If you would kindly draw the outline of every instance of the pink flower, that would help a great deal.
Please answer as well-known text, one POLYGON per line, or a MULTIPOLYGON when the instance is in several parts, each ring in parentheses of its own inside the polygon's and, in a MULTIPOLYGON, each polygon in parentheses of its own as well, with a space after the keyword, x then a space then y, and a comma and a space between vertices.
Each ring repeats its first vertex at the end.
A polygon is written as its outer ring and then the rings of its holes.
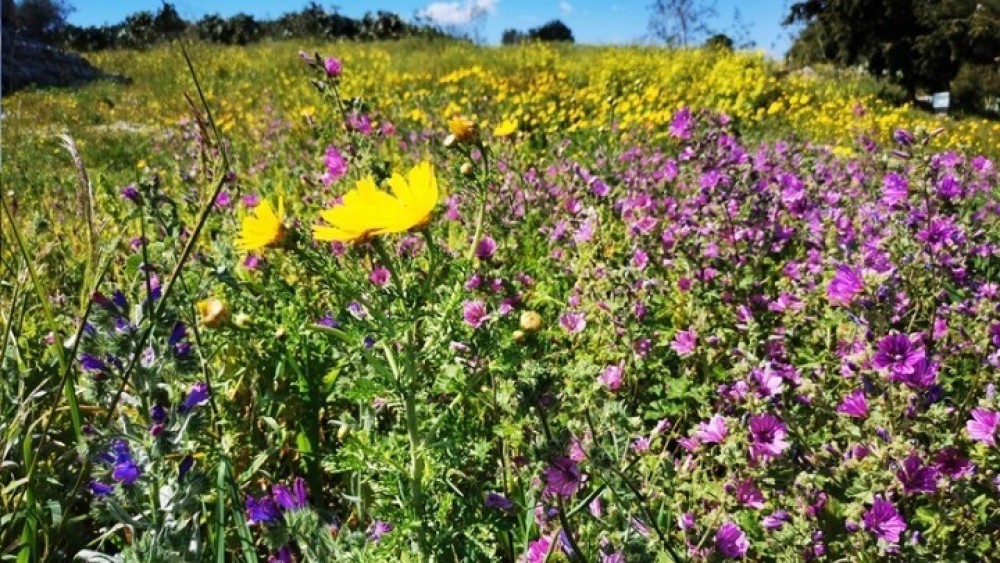
POLYGON ((617 391, 622 384, 623 370, 622 364, 606 366, 598 379, 603 384, 611 391, 617 391))
POLYGON ((845 397, 837 408, 837 412, 850 417, 861 418, 866 418, 869 412, 867 403, 863 389, 857 389, 845 397))
POLYGON ((681 331, 677 332, 670 347, 682 357, 687 357, 693 354, 695 350, 697 339, 697 333, 693 327, 685 331, 681 331))
POLYGON ((839 265, 833 278, 830 282, 827 288, 827 294, 830 301, 835 304, 845 306, 849 306, 856 296, 864 291, 864 282, 861 270, 856 268, 852 268, 846 265, 839 265))
POLYGON ((380 288, 385 286, 391 280, 391 272, 386 268, 384 266, 378 265, 370 272, 369 279, 372 284, 380 288))
POLYGON ((343 156, 333 145, 327 147, 323 161, 327 169, 321 180, 327 186, 335 182, 346 175, 348 166, 347 160, 343 156))
POLYGON ((716 413, 709 421, 700 423, 699 428, 695 434, 695 438, 701 442, 706 443, 720 443, 724 441, 728 433, 725 418, 716 413))
POLYGON ((976 408, 971 411, 972 420, 967 421, 966 429, 971 439, 977 441, 985 443, 991 446, 996 446, 996 436, 998 425, 1000 422, 1000 413, 986 409, 980 408, 976 408))
POLYGON ((324 66, 327 76, 333 78, 340 77, 342 70, 342 65, 340 60, 334 57, 329 57, 325 59, 324 66))
POLYGON ((560 316, 559 323, 564 330, 571 334, 575 334, 583 331, 586 327, 585 313, 573 312, 565 312, 560 316))
POLYGON ((465 322, 474 329, 478 329, 484 322, 487 316, 486 305, 481 301, 477 300, 475 301, 466 301, 463 305, 463 317, 465 322))
POLYGON ((902 532, 907 528, 905 521, 891 502, 880 497, 876 497, 872 507, 864 513, 863 521, 865 529, 875 534, 878 539, 891 543, 898 543, 902 532))

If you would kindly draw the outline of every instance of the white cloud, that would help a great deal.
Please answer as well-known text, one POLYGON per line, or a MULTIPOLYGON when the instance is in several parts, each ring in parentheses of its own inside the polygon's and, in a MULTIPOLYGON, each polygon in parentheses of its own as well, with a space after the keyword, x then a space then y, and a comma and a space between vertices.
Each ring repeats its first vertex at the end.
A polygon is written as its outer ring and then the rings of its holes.
POLYGON ((559 3, 559 10, 565 15, 569 15, 572 11, 572 7, 569 2, 564 0, 559 3))
POLYGON ((455 2, 433 2, 421 11, 421 15, 439 25, 465 25, 486 14, 494 11, 499 0, 467 0, 463 3, 455 2))

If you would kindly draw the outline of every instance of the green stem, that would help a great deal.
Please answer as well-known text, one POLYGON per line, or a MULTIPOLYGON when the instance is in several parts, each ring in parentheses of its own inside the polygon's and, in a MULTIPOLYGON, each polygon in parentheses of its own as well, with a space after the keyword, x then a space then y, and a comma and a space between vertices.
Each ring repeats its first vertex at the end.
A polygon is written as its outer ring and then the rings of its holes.
MULTIPOLYGON (((383 341, 382 348, 399 392, 403 397, 410 453, 409 479, 410 483, 410 507, 417 520, 417 535, 416 548, 419 562, 427 560, 425 551, 426 537, 423 514, 424 512, 422 483, 424 471, 424 463, 419 451, 422 443, 416 406, 416 399, 413 384, 414 380, 411 376, 408 381, 404 381, 394 354, 390 346, 383 341)), ((406 367, 408 374, 412 376, 412 362, 408 362, 406 367)))
POLYGON ((405 390, 404 395, 406 418, 410 449, 411 493, 411 506, 418 520, 417 534, 418 554, 421 561, 425 560, 424 546, 426 540, 424 526, 422 481, 424 470, 423 460, 418 451, 421 445, 421 438, 419 432, 419 423, 416 410, 416 404, 414 393, 405 390))

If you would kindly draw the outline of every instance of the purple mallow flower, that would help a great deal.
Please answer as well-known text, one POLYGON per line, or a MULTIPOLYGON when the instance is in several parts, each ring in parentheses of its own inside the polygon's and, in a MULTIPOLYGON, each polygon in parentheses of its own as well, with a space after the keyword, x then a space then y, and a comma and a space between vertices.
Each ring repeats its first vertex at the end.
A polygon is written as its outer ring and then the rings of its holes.
POLYGON ((938 470, 941 473, 955 479, 971 474, 975 470, 975 465, 970 462, 969 458, 965 456, 959 448, 953 447, 941 449, 934 457, 934 465, 938 470))
POLYGON ((693 354, 695 350, 697 341, 697 333, 693 327, 686 330, 676 332, 673 342, 671 343, 671 347, 680 357, 687 357, 693 354))
POLYGON ((709 421, 700 423, 698 429, 695 434, 695 438, 702 443, 720 443, 724 441, 728 433, 725 418, 716 413, 709 421))
POLYGON ((896 473, 897 477, 903 485, 904 494, 913 494, 922 492, 929 493, 934 493, 937 489, 937 481, 939 473, 936 467, 932 466, 925 466, 918 455, 913 451, 903 462, 900 469, 896 473))
POLYGON ((908 528, 905 521, 891 502, 881 497, 876 497, 872 507, 864 513, 863 520, 864 528, 875 534, 878 539, 890 543, 898 543, 902 532, 908 528))
POLYGON ((840 265, 837 268, 834 276, 827 287, 827 295, 831 302, 838 305, 849 306, 857 295, 863 293, 864 289, 864 282, 861 270, 845 265, 840 265))
POLYGON ((527 551, 523 556, 518 559, 519 563, 545 563, 552 548, 552 538, 548 536, 543 536, 529 543, 527 551))
POLYGON ((893 334, 883 337, 878 344, 877 351, 872 361, 872 365, 876 369, 887 373, 890 379, 901 379, 913 374, 925 358, 925 352, 919 341, 902 334, 893 334))
POLYGON ((770 530, 776 530, 782 528, 784 524, 790 521, 791 517, 787 511, 783 510, 778 510, 763 518, 762 523, 765 529, 770 530))
POLYGON ((970 439, 984 443, 990 446, 996 446, 996 437, 998 426, 1000 423, 1000 413, 982 408, 976 408, 971 411, 971 415, 972 419, 967 422, 966 429, 970 439))
POLYGON ((561 457, 554 460, 543 472, 543 477, 545 484, 544 494, 570 498, 581 488, 585 479, 576 462, 566 457, 561 457))
POLYGON ((473 301, 466 301, 463 305, 463 318, 466 324, 467 324, 474 329, 478 329, 485 322, 487 315, 486 305, 482 301, 477 300, 473 301))
POLYGON ((863 389, 858 388, 846 396, 844 398, 837 408, 837 412, 850 417, 861 418, 865 418, 869 415, 868 404, 863 389))
POLYGON ((744 557, 750 546, 749 542, 745 534, 739 526, 731 522, 725 522, 715 534, 715 546, 718 553, 725 558, 738 559, 744 557))
POLYGON ((576 312, 565 312, 560 316, 559 321, 560 327, 567 332, 571 334, 575 334, 583 331, 586 327, 586 319, 584 313, 576 312))
POLYGON ((789 443, 785 440, 787 433, 787 427, 775 416, 768 414, 751 416, 749 423, 749 428, 751 436, 750 453, 752 459, 757 460, 774 458, 779 456, 789 447, 789 443))
POLYGON ((621 387, 623 376, 623 367, 621 363, 616 365, 609 365, 605 367, 598 378, 600 382, 612 391, 616 391, 621 387))

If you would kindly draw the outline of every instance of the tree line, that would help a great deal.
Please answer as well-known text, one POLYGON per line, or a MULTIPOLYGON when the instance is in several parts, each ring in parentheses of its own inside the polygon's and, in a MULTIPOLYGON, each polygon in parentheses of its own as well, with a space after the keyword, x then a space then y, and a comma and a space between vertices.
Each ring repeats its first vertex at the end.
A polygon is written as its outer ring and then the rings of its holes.
POLYGON ((188 21, 181 17, 173 5, 165 4, 156 12, 140 11, 127 16, 122 22, 99 26, 77 26, 66 22, 72 8, 62 0, 3 0, 3 24, 5 29, 13 29, 21 35, 78 51, 91 51, 122 48, 142 48, 183 35, 195 36, 207 42, 234 45, 243 45, 267 39, 314 38, 357 40, 391 40, 414 36, 443 37, 444 33, 433 25, 409 23, 393 12, 384 11, 370 12, 361 18, 353 18, 334 12, 329 12, 313 1, 301 10, 287 13, 275 19, 263 20, 242 12, 225 18, 217 14, 206 15, 196 21, 188 21))

